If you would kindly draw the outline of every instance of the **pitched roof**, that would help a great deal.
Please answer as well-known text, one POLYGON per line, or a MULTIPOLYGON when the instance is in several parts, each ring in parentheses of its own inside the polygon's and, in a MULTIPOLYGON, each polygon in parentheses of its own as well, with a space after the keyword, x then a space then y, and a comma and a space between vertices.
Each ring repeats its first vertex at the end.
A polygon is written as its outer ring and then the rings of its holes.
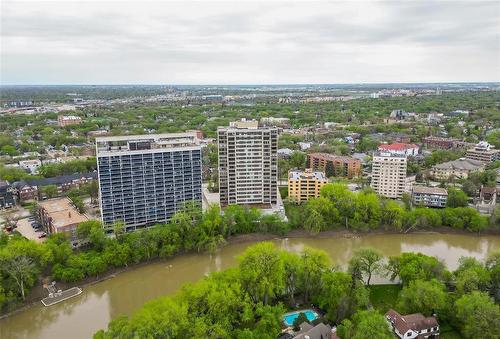
POLYGON ((422 330, 431 328, 439 326, 435 317, 424 317, 421 313, 417 313, 403 316, 397 312, 391 309, 385 314, 386 318, 390 321, 394 328, 398 330, 399 333, 404 334, 411 330, 417 333, 422 330))
POLYGON ((305 339, 307 335, 310 339, 319 339, 324 338, 322 339, 330 338, 331 334, 332 334, 332 330, 331 326, 320 323, 317 325, 313 327, 309 324, 305 323, 307 324, 302 323, 300 326, 301 330, 300 334, 296 335, 293 339, 305 339), (303 332, 303 325, 307 325, 309 326, 304 326, 305 328, 309 328, 308 330, 304 331, 303 332))
POLYGON ((31 186, 40 186, 55 185, 59 185, 63 184, 70 183, 75 180, 78 180, 83 178, 92 179, 97 179, 97 172, 90 172, 88 173, 79 173, 68 175, 47 178, 28 180, 26 180, 26 183, 31 186))

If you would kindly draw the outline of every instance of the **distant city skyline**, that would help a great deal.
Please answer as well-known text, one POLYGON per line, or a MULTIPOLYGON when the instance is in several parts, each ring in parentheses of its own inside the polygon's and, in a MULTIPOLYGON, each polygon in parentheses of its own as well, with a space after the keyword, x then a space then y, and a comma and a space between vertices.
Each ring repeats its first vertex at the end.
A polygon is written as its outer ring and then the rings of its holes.
POLYGON ((407 2, 237 2, 198 2, 46 1, 1 1, 0 60, 0 85, 55 84, 166 84, 189 85, 220 84, 227 85, 398 83, 500 82, 500 3, 493 1, 474 2, 470 1, 437 2, 431 1, 407 2))

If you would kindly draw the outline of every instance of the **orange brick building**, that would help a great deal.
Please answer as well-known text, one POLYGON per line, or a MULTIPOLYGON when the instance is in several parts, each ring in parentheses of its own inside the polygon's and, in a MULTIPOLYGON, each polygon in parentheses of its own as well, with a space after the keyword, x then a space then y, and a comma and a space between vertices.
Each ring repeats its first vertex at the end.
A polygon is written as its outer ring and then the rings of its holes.
POLYGON ((314 170, 324 171, 327 177, 335 176, 351 178, 356 177, 361 175, 361 162, 357 159, 347 156, 341 156, 325 153, 312 153, 308 155, 308 167, 314 170))

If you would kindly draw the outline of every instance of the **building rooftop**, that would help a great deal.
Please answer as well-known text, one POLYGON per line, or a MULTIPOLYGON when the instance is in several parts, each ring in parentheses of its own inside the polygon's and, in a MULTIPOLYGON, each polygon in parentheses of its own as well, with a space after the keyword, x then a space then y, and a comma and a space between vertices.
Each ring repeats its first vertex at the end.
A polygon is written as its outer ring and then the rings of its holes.
POLYGON ((96 137, 96 141, 97 155, 108 153, 116 153, 134 151, 139 151, 163 149, 195 146, 199 146, 200 142, 195 132, 187 132, 183 133, 154 134, 144 135, 111 136, 96 137))
POLYGON ((84 215, 78 212, 78 210, 73 206, 68 198, 57 198, 43 201, 39 203, 39 206, 43 208, 46 212, 52 219, 52 224, 57 228, 80 223, 88 220, 87 216, 84 215))
POLYGON ((429 194, 448 195, 447 190, 443 188, 437 187, 417 186, 413 186, 413 188, 412 188, 414 193, 425 194, 429 194))
POLYGON ((332 161, 336 160, 339 161, 358 161, 360 160, 349 156, 338 155, 326 153, 312 153, 308 156, 325 160, 332 161))
POLYGON ((305 322, 300 325, 300 330, 294 338, 295 339, 314 339, 329 338, 333 334, 331 325, 325 325, 324 323, 320 323, 315 326, 305 322))
POLYGON ((394 151, 403 151, 407 149, 417 148, 418 146, 414 144, 398 143, 394 143, 392 144, 383 144, 378 147, 379 150, 394 151))
POLYGON ((419 313, 412 314, 404 316, 401 315, 397 312, 391 309, 386 313, 386 317, 401 334, 403 335, 410 330, 412 330, 418 333, 420 330, 428 329, 439 326, 435 317, 425 317, 419 313))
POLYGON ((391 153, 386 151, 382 151, 378 150, 380 151, 376 151, 373 153, 374 157, 378 157, 393 158, 405 158, 406 160, 406 155, 402 154, 391 153))
POLYGON ((247 120, 244 118, 239 121, 230 122, 229 127, 235 128, 250 129, 256 129, 259 127, 258 122, 257 120, 247 120))
POLYGON ((293 170, 289 171, 289 180, 311 179, 322 180, 327 180, 325 173, 320 171, 314 171, 314 172, 310 169, 306 169, 305 171, 295 170, 293 170))
POLYGON ((461 158, 456 160, 443 163, 435 165, 433 168, 447 170, 445 169, 471 170, 475 170, 484 167, 484 162, 478 160, 474 160, 466 158, 461 158))

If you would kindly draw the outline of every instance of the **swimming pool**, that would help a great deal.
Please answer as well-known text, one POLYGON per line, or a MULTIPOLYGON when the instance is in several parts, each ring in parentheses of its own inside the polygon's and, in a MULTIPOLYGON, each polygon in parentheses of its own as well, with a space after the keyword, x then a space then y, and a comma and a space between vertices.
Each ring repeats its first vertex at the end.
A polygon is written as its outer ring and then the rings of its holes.
POLYGON ((318 318, 319 316, 316 312, 310 309, 305 309, 307 310, 301 310, 293 312, 288 313, 283 316, 283 320, 285 325, 288 326, 293 326, 293 323, 300 313, 304 313, 309 321, 312 321, 318 318))

